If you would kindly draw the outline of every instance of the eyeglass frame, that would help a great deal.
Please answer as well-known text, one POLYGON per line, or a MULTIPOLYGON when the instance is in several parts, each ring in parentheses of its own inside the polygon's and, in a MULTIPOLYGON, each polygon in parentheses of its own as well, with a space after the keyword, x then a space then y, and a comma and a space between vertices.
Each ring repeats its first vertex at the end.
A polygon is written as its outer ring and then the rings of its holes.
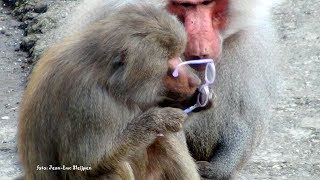
POLYGON ((198 89, 200 93, 198 95, 196 104, 184 110, 185 113, 189 113, 193 111, 195 109, 199 107, 203 107, 206 106, 209 100, 209 85, 213 83, 215 79, 216 75, 216 71, 213 59, 200 59, 198 60, 193 60, 185 61, 177 65, 177 66, 173 72, 172 71, 172 76, 174 77, 178 77, 178 69, 183 65, 198 64, 202 64, 206 63, 205 76, 205 84, 202 84, 198 89), (201 103, 200 101, 201 95, 206 95, 206 99, 204 103, 201 103), (211 80, 209 79, 208 78, 208 73, 211 68, 212 74, 211 80))

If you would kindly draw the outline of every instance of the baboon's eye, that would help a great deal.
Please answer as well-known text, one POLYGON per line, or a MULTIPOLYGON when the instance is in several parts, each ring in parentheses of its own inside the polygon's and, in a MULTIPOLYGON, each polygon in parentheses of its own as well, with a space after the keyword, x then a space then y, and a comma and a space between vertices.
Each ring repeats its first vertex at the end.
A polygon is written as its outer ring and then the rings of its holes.
POLYGON ((189 8, 193 6, 195 6, 195 4, 184 2, 186 3, 173 2, 172 4, 177 7, 181 6, 179 7, 189 8))
POLYGON ((117 70, 118 69, 124 66, 125 64, 126 55, 125 52, 121 52, 123 53, 119 53, 121 54, 117 56, 116 57, 113 61, 112 66, 113 64, 113 69, 117 70))
POLYGON ((216 0, 209 0, 202 2, 202 5, 208 5, 215 1, 216 0))
POLYGON ((180 6, 186 7, 186 8, 194 6, 194 4, 190 3, 180 3, 180 6))

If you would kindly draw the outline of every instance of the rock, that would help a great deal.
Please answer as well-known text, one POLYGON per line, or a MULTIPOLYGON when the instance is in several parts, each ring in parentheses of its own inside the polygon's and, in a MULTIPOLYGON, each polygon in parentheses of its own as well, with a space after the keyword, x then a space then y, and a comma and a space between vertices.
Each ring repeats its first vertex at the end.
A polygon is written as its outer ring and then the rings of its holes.
POLYGON ((31 20, 32 20, 38 16, 38 14, 33 12, 28 12, 23 16, 22 21, 31 20))
POLYGON ((6 33, 5 29, 0 28, 0 34, 5 34, 6 33))
POLYGON ((9 37, 10 36, 12 36, 12 33, 10 32, 6 32, 5 35, 9 37))
POLYGON ((35 35, 30 35, 28 36, 23 38, 21 43, 20 45, 20 49, 27 52, 31 50, 34 46, 36 42, 39 38, 35 35))
POLYGON ((36 33, 44 33, 54 28, 56 28, 56 22, 52 19, 49 17, 44 17, 46 18, 42 18, 39 20, 35 21, 35 22, 30 28, 30 25, 27 29, 27 34, 36 33))
POLYGON ((18 27, 18 28, 23 29, 23 30, 27 28, 28 24, 26 20, 25 22, 22 22, 18 27))
POLYGON ((20 49, 20 43, 16 43, 18 44, 15 44, 14 49, 14 51, 20 51, 21 47, 20 49))
POLYGON ((13 10, 12 13, 13 16, 18 16, 22 15, 22 16, 28 12, 32 10, 33 6, 28 4, 24 4, 26 5, 20 6, 18 7, 13 10))
POLYGON ((18 0, 4 0, 2 1, 6 4, 5 5, 13 7, 14 5, 15 7, 15 5, 18 0))
POLYGON ((306 117, 302 119, 300 125, 301 127, 306 128, 311 128, 320 129, 320 117, 318 118, 317 118, 306 117))
POLYGON ((40 3, 40 4, 35 5, 34 10, 34 12, 39 13, 45 13, 48 9, 48 5, 44 3, 40 3))
POLYGON ((11 118, 8 116, 4 116, 0 118, 3 120, 9 120, 11 118))

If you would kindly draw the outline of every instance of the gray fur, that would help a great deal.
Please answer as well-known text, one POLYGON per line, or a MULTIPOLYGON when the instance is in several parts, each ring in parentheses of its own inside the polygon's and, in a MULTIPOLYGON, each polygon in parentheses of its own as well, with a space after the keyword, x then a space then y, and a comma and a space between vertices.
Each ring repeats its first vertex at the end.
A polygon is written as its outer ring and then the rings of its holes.
POLYGON ((177 19, 170 15, 165 10, 144 5, 129 5, 107 16, 104 15, 86 26, 84 31, 67 38, 60 43, 49 49, 35 67, 32 73, 23 98, 19 120, 18 143, 18 148, 25 174, 25 179, 29 180, 42 179, 49 180, 66 179, 70 180, 93 179, 147 179, 151 178, 162 179, 200 179, 196 165, 187 149, 183 132, 180 131, 186 115, 182 110, 173 108, 156 108, 158 101, 164 98, 165 91, 163 79, 167 75, 169 58, 178 56, 183 53, 186 42, 186 37, 184 29, 177 19), (37 165, 46 167, 50 165, 57 167, 78 165, 93 168, 89 171, 53 170, 37 170, 37 165), (160 132, 165 137, 157 137, 160 132))
MULTIPOLYGON (((229 179, 243 166, 261 140, 270 111, 270 101, 274 100, 273 95, 275 91, 274 87, 277 76, 275 68, 277 64, 277 46, 275 42, 275 33, 271 23, 268 11, 274 1, 256 0, 230 0, 230 23, 228 27, 221 35, 223 42, 223 46, 222 57, 217 65, 217 79, 212 87, 215 94, 215 99, 213 99, 213 106, 208 110, 197 113, 191 115, 185 128, 188 146, 193 156, 198 162, 200 168, 200 172, 203 177, 215 179, 229 179)), ((86 25, 86 23, 96 19, 96 15, 112 12, 124 4, 129 3, 141 2, 155 4, 163 7, 164 1, 120 0, 116 1, 94 0, 85 0, 73 17, 61 28, 63 33, 68 26, 70 33, 74 29, 78 29, 86 25), (110 7, 110 11, 102 11, 104 6, 110 7)))

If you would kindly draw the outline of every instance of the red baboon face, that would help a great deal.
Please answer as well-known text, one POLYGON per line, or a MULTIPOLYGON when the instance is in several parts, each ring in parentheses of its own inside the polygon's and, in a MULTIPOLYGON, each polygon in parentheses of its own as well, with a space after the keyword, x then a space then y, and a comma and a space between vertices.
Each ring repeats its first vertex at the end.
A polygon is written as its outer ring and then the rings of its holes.
MULTIPOLYGON (((171 13, 176 15, 184 25, 186 29, 188 37, 188 41, 186 50, 184 54, 187 60, 196 59, 211 58, 216 60, 219 58, 222 48, 222 41, 220 36, 221 32, 225 29, 228 23, 228 8, 229 0, 171 0, 167 7, 171 13)), ((203 65, 202 68, 195 68, 198 70, 204 70, 203 65)))

